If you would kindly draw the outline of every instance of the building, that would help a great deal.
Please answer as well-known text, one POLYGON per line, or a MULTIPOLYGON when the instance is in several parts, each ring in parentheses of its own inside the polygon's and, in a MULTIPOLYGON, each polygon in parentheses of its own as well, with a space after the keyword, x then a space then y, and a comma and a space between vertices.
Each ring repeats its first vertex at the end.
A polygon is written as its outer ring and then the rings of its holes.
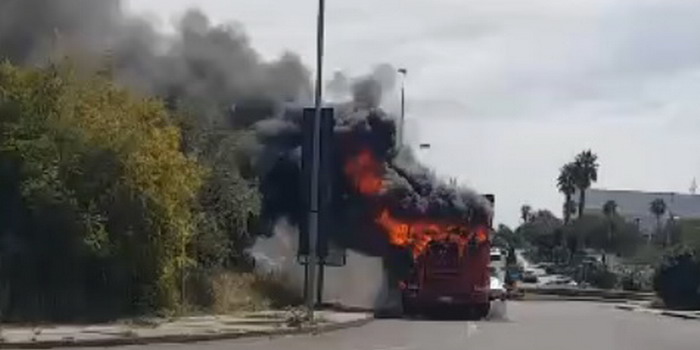
POLYGON ((670 219, 678 220, 687 219, 700 219, 700 195, 668 192, 649 192, 618 190, 590 189, 586 193, 586 201, 584 210, 584 214, 602 214, 603 205, 609 200, 615 201, 617 205, 617 213, 629 222, 637 224, 641 232, 646 235, 655 234, 657 222, 656 218, 650 211, 650 203, 655 199, 660 198, 666 203, 667 209, 662 219, 663 223, 670 219))

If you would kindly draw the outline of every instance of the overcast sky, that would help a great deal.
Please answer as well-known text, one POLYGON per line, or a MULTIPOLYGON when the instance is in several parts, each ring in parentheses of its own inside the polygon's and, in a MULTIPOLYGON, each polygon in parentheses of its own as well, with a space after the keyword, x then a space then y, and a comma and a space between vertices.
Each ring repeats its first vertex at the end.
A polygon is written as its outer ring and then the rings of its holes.
MULTIPOLYGON (((410 143, 432 143, 432 149, 420 152, 421 158, 441 175, 452 176, 480 192, 497 194, 496 221, 517 225, 520 207, 524 203, 561 213, 561 198, 554 186, 559 167, 584 148, 592 148, 600 157, 599 188, 688 192, 693 177, 700 176, 700 122, 700 0, 327 0, 326 76, 338 70, 353 74, 368 72, 375 64, 387 63, 408 68, 407 90, 410 143)), ((191 7, 199 8, 217 22, 234 22, 243 26, 261 55, 272 58, 287 50, 298 53, 310 68, 314 65, 316 0, 128 0, 128 6, 134 12, 147 13, 166 30, 173 19, 191 7)))

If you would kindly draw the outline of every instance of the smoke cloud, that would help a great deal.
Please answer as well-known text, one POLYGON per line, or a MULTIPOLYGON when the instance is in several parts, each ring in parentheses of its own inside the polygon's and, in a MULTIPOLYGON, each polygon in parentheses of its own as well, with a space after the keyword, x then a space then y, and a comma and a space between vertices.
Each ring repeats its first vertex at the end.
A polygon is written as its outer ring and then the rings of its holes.
POLYGON ((196 111, 193 115, 215 125, 229 125, 234 122, 230 117, 231 105, 251 106, 247 109, 242 107, 237 115, 241 120, 266 118, 272 116, 268 113, 286 102, 306 103, 311 95, 309 72, 296 55, 288 52, 275 60, 268 62, 261 59, 240 28, 228 25, 213 25, 205 15, 195 10, 189 11, 179 20, 175 34, 167 35, 159 33, 144 19, 123 13, 119 0, 3 0, 0 4, 0 57, 17 64, 42 65, 62 56, 101 58, 90 62, 95 65, 107 64, 118 80, 145 93, 155 94, 164 98, 171 106, 196 111))

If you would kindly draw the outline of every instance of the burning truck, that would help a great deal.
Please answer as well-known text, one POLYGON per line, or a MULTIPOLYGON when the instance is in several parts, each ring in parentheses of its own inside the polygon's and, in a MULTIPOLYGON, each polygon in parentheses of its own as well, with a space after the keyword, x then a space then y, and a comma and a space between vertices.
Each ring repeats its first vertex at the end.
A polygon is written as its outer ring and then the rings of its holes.
MULTIPOLYGON (((418 163, 408 147, 396 149, 396 119, 378 107, 380 89, 361 89, 371 84, 358 84, 353 101, 333 106, 335 118, 332 161, 325 175, 332 179, 331 219, 327 223, 328 239, 338 246, 372 256, 381 257, 390 286, 401 294, 405 311, 410 314, 438 304, 461 305, 480 316, 489 311, 489 237, 493 207, 488 199, 469 189, 456 186, 441 180, 428 168, 418 163)), ((263 199, 262 222, 272 225, 282 217, 293 225, 303 225, 300 159, 300 147, 303 141, 302 110, 285 109, 283 113, 256 123, 253 127, 256 142, 246 150, 250 158, 250 165, 258 175, 263 199)))
MULTIPOLYGON (((347 158, 344 164, 344 172, 356 191, 366 198, 368 202, 378 201, 369 206, 374 214, 373 222, 392 246, 396 247, 394 255, 404 255, 400 262, 395 258, 392 264, 400 264, 404 266, 393 266, 393 272, 404 271, 397 276, 403 312, 409 316, 447 304, 451 308, 462 306, 466 312, 479 318, 484 317, 488 314, 490 303, 490 278, 489 273, 490 253, 489 236, 491 224, 490 213, 473 213, 468 210, 460 215, 456 212, 432 216, 428 213, 399 216, 394 212, 401 212, 401 208, 394 210, 384 202, 382 196, 390 185, 384 176, 391 170, 396 171, 395 165, 384 166, 368 149, 361 148, 356 154, 347 158)), ((447 200, 456 200, 459 192, 457 188, 452 188, 452 196, 446 195, 447 200)), ((486 196, 487 200, 493 203, 493 196, 486 196)))

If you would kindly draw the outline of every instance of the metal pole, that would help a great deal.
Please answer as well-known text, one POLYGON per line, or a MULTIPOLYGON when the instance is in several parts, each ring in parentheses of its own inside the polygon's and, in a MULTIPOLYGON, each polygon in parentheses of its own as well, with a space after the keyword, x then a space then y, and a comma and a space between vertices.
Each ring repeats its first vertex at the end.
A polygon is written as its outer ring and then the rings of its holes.
POLYGON ((401 99, 400 114, 401 112, 400 118, 398 134, 398 144, 397 149, 403 148, 404 138, 405 111, 405 78, 407 71, 404 67, 397 70, 402 75, 401 92, 401 99))
POLYGON ((303 290, 303 295, 305 301, 309 292, 308 291, 309 271, 308 258, 307 256, 306 265, 304 265, 304 271, 303 290))
POLYGON ((319 0, 318 16, 317 23, 317 55, 315 97, 315 113, 314 122, 313 151, 310 196, 310 210, 308 214, 309 244, 309 254, 306 267, 308 274, 306 289, 305 302, 307 310, 307 318, 313 321, 314 313, 314 293, 315 275, 317 262, 316 247, 319 225, 319 186, 320 154, 321 140, 320 136, 321 124, 322 92, 322 67, 324 31, 325 0, 319 0))
POLYGON ((316 299, 316 303, 320 308, 323 303, 323 298, 324 276, 324 269, 325 265, 323 261, 319 261, 318 272, 318 279, 316 299))
POLYGON ((402 82, 401 95, 401 111, 400 130, 399 147, 403 147, 404 139, 404 135, 405 113, 405 87, 404 82, 402 82))

